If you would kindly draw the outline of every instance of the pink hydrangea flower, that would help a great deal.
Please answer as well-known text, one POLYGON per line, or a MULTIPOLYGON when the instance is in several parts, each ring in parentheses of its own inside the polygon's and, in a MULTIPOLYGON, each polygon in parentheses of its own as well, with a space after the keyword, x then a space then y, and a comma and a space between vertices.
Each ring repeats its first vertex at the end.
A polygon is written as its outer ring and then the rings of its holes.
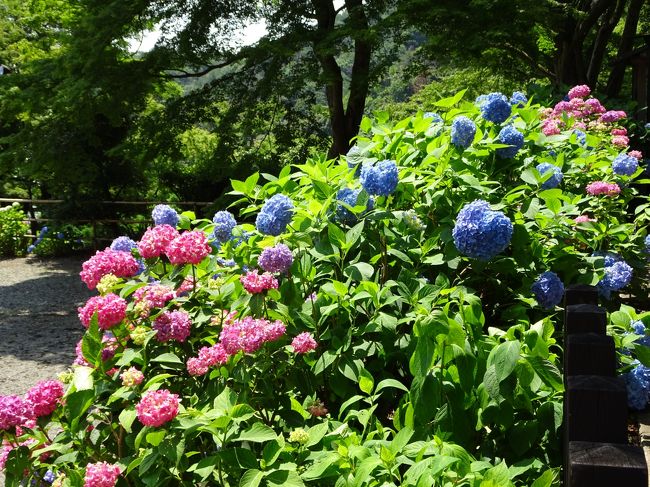
POLYGON ((186 366, 189 374, 193 376, 198 376, 205 375, 209 369, 208 365, 204 363, 201 359, 196 357, 193 357, 187 360, 186 366))
POLYGON ((628 153, 628 155, 637 159, 637 160, 641 160, 643 157, 642 152, 637 150, 633 150, 628 153))
POLYGON ((183 281, 179 287, 175 292, 175 295, 178 297, 182 296, 188 293, 194 289, 195 283, 193 277, 189 276, 183 280, 183 281))
POLYGON ((591 195, 602 195, 615 196, 619 194, 621 190, 619 186, 615 183, 608 183, 601 181, 596 181, 589 184, 586 188, 586 192, 591 195))
POLYGON ((252 353, 258 350, 265 342, 277 340, 285 333, 286 327, 279 320, 272 323, 264 319, 257 319, 250 317, 246 317, 241 320, 237 320, 230 325, 224 326, 220 334, 220 340, 227 355, 233 355, 241 351, 248 353, 252 353))
POLYGON ((109 247, 102 251, 97 251, 95 255, 82 264, 82 270, 80 273, 81 280, 87 285, 89 289, 95 289, 101 278, 108 274, 112 274, 118 277, 130 277, 137 274, 140 270, 138 262, 131 254, 124 252, 111 250, 109 247))
POLYGON ((14 395, 10 395, 6 396, 0 396, 0 430, 10 430, 11 428, 25 424, 29 420, 33 418, 33 410, 31 404, 20 396, 14 395))
POLYGON ((614 136, 623 136, 627 135, 627 130, 624 128, 613 128, 610 133, 614 136))
POLYGON ((570 89, 568 93, 568 97, 571 101, 576 98, 581 98, 583 99, 589 96, 591 92, 589 86, 585 85, 577 85, 570 89))
POLYGON ((57 380, 48 380, 46 381, 41 381, 29 389, 25 395, 25 400, 31 407, 35 417, 47 416, 54 412, 59 405, 62 398, 65 392, 65 387, 63 383, 57 380))
POLYGON ((122 322, 126 315, 126 310, 127 304, 124 299, 112 293, 102 296, 94 296, 90 298, 84 306, 78 309, 78 317, 83 324, 87 329, 93 316, 97 311, 98 322, 99 329, 106 330, 122 322))
POLYGON ((225 364, 228 360, 229 356, 224 347, 220 342, 210 347, 203 347, 199 350, 198 359, 208 367, 225 364))
POLYGON ((590 111, 590 113, 596 114, 600 114, 605 112, 606 110, 598 99, 594 98, 590 98, 586 100, 585 99, 585 104, 589 107, 590 111))
POLYGON ((171 263, 175 265, 190 264, 198 264, 211 252, 211 248, 207 240, 205 233, 201 231, 187 231, 178 236, 170 243, 165 252, 171 263))
POLYGON ((307 332, 303 332, 296 336, 292 341, 291 345, 295 353, 304 354, 314 350, 317 346, 317 343, 311 334, 307 332))
POLYGON ((612 144, 618 147, 624 147, 628 146, 629 142, 629 138, 627 136, 621 135, 617 135, 612 137, 612 144))
POLYGON ((77 344, 75 349, 76 353, 76 357, 73 363, 75 365, 88 366, 92 365, 84 358, 82 349, 83 339, 80 339, 77 344))
POLYGON ((558 121, 554 119, 546 119, 542 124, 542 131, 546 136, 557 135, 561 133, 561 129, 560 129, 558 121))
POLYGON ((9 454, 13 449, 13 445, 4 439, 2 445, 0 448, 0 470, 4 470, 9 454))
POLYGON ((271 273, 267 272, 259 275, 257 270, 247 272, 245 275, 240 276, 240 280, 247 291, 252 294, 257 294, 269 289, 278 289, 278 281, 271 273))
POLYGON ((575 129, 584 130, 582 131, 586 130, 587 127, 585 123, 580 121, 574 123, 573 128, 575 129))
POLYGON ((179 236, 179 232, 173 227, 166 224, 162 224, 147 229, 138 243, 139 254, 145 259, 157 257, 166 252, 169 245, 175 238, 179 236))
POLYGON ((118 344, 117 339, 109 332, 102 337, 102 341, 103 347, 101 351, 101 357, 102 361, 106 361, 112 359, 115 355, 118 349, 118 344))
POLYGON ((574 219, 575 224, 590 222, 595 222, 598 220, 594 219, 593 219, 586 215, 580 215, 574 219))
POLYGON ((121 373, 120 377, 122 381, 122 385, 126 387, 134 387, 142 383, 144 379, 144 374, 140 370, 135 367, 130 367, 130 368, 121 373))
POLYGON ((120 467, 114 464, 110 464, 106 462, 99 462, 95 463, 87 464, 84 479, 84 487, 114 487, 121 472, 120 467))
POLYGON ((607 123, 611 123, 617 121, 621 119, 626 118, 626 112, 622 111, 607 111, 602 113, 599 119, 602 122, 607 123))
POLYGON ((170 287, 159 284, 150 284, 136 290, 134 293, 134 300, 138 302, 145 301, 149 307, 154 307, 161 308, 165 306, 167 302, 174 298, 174 291, 170 287))
POLYGON ((554 106, 553 110, 553 114, 557 115, 561 115, 563 112, 567 112, 571 110, 571 104, 567 101, 560 101, 554 106))
POLYGON ((146 426, 158 427, 172 420, 177 416, 179 407, 179 396, 163 389, 152 391, 147 391, 136 406, 137 417, 142 424, 146 426))
POLYGON ((192 322, 189 315, 185 311, 179 310, 177 311, 165 311, 159 316, 155 320, 152 328, 157 331, 156 338, 159 342, 165 342, 171 340, 175 340, 179 342, 184 342, 190 335, 192 322))

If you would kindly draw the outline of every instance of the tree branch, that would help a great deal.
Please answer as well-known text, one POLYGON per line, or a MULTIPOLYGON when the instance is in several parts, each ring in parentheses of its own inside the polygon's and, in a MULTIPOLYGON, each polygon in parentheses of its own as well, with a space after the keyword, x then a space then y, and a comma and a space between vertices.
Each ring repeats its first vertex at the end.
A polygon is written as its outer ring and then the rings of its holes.
POLYGON ((168 71, 177 71, 183 74, 175 74, 167 73, 165 77, 176 79, 190 78, 201 77, 207 74, 216 69, 223 68, 231 65, 245 58, 245 56, 238 56, 226 61, 221 63, 209 65, 201 71, 193 72, 189 72, 183 69, 173 68, 168 71))

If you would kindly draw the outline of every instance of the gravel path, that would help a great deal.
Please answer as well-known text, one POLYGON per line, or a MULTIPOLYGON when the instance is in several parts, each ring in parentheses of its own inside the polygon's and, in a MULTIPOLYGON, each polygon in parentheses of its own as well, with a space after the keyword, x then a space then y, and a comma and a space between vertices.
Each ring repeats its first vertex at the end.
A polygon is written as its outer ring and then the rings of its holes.
POLYGON ((0 370, 0 395, 25 393, 36 381, 53 378, 71 364, 75 356, 75 346, 83 331, 75 309, 91 295, 79 278, 82 259, 77 257, 45 260, 29 258, 0 260, 0 358, 2 366, 0 370))

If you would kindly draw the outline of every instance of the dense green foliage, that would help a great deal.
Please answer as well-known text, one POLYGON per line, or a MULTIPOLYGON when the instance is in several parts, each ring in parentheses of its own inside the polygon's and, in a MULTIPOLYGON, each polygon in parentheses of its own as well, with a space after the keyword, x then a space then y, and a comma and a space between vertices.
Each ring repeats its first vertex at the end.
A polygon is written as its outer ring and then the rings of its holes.
POLYGON ((25 235, 28 233, 29 227, 26 223, 27 216, 21 209, 19 203, 2 207, 0 207, 0 256, 3 257, 19 256, 24 254, 26 247, 26 240, 25 235))

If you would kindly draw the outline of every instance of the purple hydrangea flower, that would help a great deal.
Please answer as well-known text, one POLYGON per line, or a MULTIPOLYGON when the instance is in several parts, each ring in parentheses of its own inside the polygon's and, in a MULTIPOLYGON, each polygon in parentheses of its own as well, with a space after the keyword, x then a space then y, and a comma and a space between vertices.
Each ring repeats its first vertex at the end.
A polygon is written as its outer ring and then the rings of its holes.
POLYGON ((128 237, 126 236, 120 236, 113 240, 110 246, 110 250, 119 251, 131 253, 131 249, 132 250, 137 248, 137 243, 128 237))
POLYGON ((178 214, 174 209, 167 205, 161 204, 160 205, 156 205, 152 211, 152 217, 154 221, 155 225, 159 225, 166 224, 171 226, 175 228, 179 222, 180 218, 178 214))
POLYGON ((373 164, 369 163, 364 163, 361 168, 360 179, 361 184, 368 194, 372 195, 387 196, 394 192, 398 183, 398 169, 395 161, 389 160, 383 160, 373 164))
POLYGON ((615 174, 620 175, 631 176, 637 171, 638 167, 638 160, 634 157, 630 156, 626 154, 619 154, 612 163, 612 169, 615 174))
POLYGON ((232 213, 225 211, 219 211, 214 214, 213 221, 215 225, 212 235, 213 238, 221 243, 226 242, 231 239, 233 230, 237 224, 237 223, 232 213))
POLYGON ((291 267, 293 260, 293 256, 291 251, 285 244, 278 244, 273 247, 268 247, 263 250, 258 260, 259 266, 265 271, 275 273, 284 273, 291 267))
POLYGON ((464 116, 458 116, 453 120, 451 130, 451 141, 453 145, 465 149, 471 145, 476 133, 476 125, 472 120, 464 116))
POLYGON ((256 219, 256 229, 262 233, 274 236, 278 236, 284 231, 291 220, 293 215, 294 206, 291 200, 286 196, 282 194, 276 194, 266 201, 256 219))
POLYGON ((512 222, 501 211, 492 211, 488 202, 481 200, 475 200, 462 208, 458 215, 452 234, 456 246, 461 253, 470 257, 485 261, 489 260, 504 250, 509 244, 512 237, 513 229, 512 222))
POLYGON ((561 182, 563 178, 563 173, 559 167, 549 163, 542 163, 536 166, 537 171, 542 175, 551 172, 551 176, 547 180, 542 183, 541 188, 544 189, 551 189, 557 187, 561 182))
POLYGON ((537 301, 543 308, 552 309, 561 302, 564 294, 564 285, 557 275, 554 272, 548 271, 540 275, 537 280, 533 283, 531 289, 534 294, 537 301))
POLYGON ((510 125, 509 125, 502 128, 497 137, 498 142, 509 145, 510 147, 496 149, 497 156, 504 159, 512 159, 523 146, 524 142, 524 138, 523 134, 510 125))
POLYGON ((490 93, 480 100, 479 105, 482 117, 486 120, 499 124, 504 122, 510 116, 512 108, 507 97, 501 93, 496 92, 494 93, 490 93))

